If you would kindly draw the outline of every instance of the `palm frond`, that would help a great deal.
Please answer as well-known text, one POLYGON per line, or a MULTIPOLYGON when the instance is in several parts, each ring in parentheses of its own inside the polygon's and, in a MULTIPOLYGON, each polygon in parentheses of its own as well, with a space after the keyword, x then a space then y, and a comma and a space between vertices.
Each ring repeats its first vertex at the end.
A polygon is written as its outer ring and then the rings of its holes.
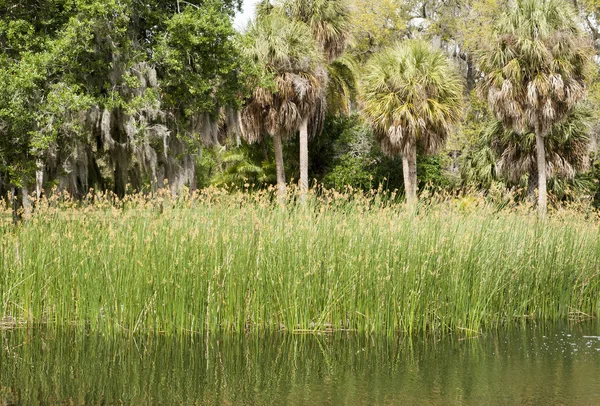
POLYGON ((349 39, 350 31, 349 27, 350 15, 349 3, 345 0, 282 0, 282 9, 288 14, 291 19, 302 21, 310 27, 316 40, 321 46, 328 62, 331 62, 340 56, 346 48, 349 39))

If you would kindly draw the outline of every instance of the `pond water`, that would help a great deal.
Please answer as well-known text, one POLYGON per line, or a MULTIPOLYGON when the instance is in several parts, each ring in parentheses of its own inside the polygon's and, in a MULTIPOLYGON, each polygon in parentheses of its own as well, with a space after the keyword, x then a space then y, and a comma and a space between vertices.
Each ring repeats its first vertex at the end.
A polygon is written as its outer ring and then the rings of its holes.
POLYGON ((440 405, 494 405, 517 404, 540 405, 564 404, 573 405, 600 405, 600 327, 596 324, 580 324, 529 326, 510 331, 489 333, 475 338, 411 339, 343 334, 321 335, 291 335, 287 334, 200 336, 181 338, 154 337, 118 339, 67 331, 59 332, 40 329, 0 331, 0 405, 69 404, 191 404, 214 405, 392 405, 415 404, 440 405))

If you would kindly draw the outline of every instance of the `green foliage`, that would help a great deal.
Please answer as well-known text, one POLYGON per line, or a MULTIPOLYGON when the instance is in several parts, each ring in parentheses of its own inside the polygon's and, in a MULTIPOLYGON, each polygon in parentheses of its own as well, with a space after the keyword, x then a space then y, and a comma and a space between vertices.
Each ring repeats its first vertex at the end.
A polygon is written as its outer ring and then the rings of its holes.
MULTIPOLYGON (((181 1, 151 0, 141 3, 129 0, 54 0, 27 7, 20 1, 5 1, 0 4, 0 170, 4 183, 20 184, 33 178, 32 161, 39 159, 45 163, 47 176, 77 166, 102 166, 106 160, 114 171, 115 183, 124 183, 136 159, 149 172, 156 172, 156 150, 150 150, 157 137, 165 139, 169 135, 188 137, 182 142, 195 148, 208 136, 198 137, 197 122, 206 119, 198 117, 205 113, 217 118, 219 107, 225 105, 238 106, 247 91, 244 76, 247 71, 235 43, 236 34, 231 23, 234 9, 240 5, 240 1, 181 1)), ((77 181, 88 185, 90 173, 76 173, 77 181)), ((137 183, 143 175, 132 178, 137 183)))
POLYGON ((186 117, 200 112, 215 112, 219 106, 239 106, 241 98, 245 96, 244 83, 238 79, 242 59, 235 44, 232 40, 236 35, 225 7, 221 1, 209 1, 203 3, 202 7, 185 7, 183 12, 174 14, 165 21, 165 30, 153 53, 153 58, 161 72, 161 82, 165 96, 164 101, 166 105, 185 108, 186 117))
POLYGON ((588 183, 589 186, 587 190, 589 194, 586 196, 592 199, 593 208, 600 209, 600 161, 594 159, 591 164, 591 168, 589 174, 579 175, 590 183, 588 183))
POLYGON ((215 151, 218 158, 217 171, 210 183, 216 186, 236 186, 241 190, 255 189, 275 182, 275 169, 273 164, 269 161, 263 160, 258 164, 254 163, 251 157, 253 151, 248 147, 239 147, 226 150, 215 151))
MULTIPOLYGON (((325 143, 331 147, 327 152, 320 151, 316 154, 328 156, 329 165, 325 169, 320 171, 324 176, 320 179, 324 186, 342 191, 348 186, 365 191, 377 188, 390 191, 403 189, 404 185, 403 181, 402 164, 400 159, 387 156, 381 151, 368 124, 364 123, 360 116, 355 115, 348 117, 331 117, 327 119, 322 139, 325 143)), ((447 163, 441 155, 426 156, 422 154, 417 161, 417 169, 419 186, 423 188, 427 187, 439 190, 450 186, 451 182, 446 172, 447 163)))
POLYGON ((367 157, 357 157, 349 155, 342 155, 338 162, 326 176, 323 180, 323 185, 328 188, 333 188, 339 190, 343 190, 347 187, 363 190, 369 190, 373 188, 374 184, 374 177, 372 171, 372 164, 367 157))
POLYGON ((373 140, 373 136, 368 126, 364 124, 359 116, 355 115, 348 117, 343 116, 337 117, 328 117, 322 138, 331 148, 328 155, 330 156, 329 164, 322 180, 324 187, 342 190, 347 186, 364 190, 369 190, 378 186, 378 182, 382 181, 374 172, 377 163, 374 151, 375 147, 373 140))
POLYGON ((351 0, 351 21, 350 23, 353 46, 351 50, 352 54, 356 55, 359 60, 363 62, 375 53, 387 47, 391 46, 406 34, 407 28, 407 24, 410 19, 409 13, 410 8, 405 1, 391 0, 351 0))
POLYGON ((490 189, 493 183, 499 180, 498 171, 496 165, 496 155, 489 143, 483 142, 477 145, 474 145, 462 153, 460 166, 461 172, 462 183, 467 186, 473 186, 479 189, 490 189))
MULTIPOLYGON (((181 178, 181 172, 196 174, 196 179, 179 180, 173 192, 183 185, 205 187, 217 182, 243 184, 244 177, 264 186, 273 183, 273 150, 265 134, 281 132, 290 140, 284 143, 285 166, 291 178, 299 178, 297 130, 300 117, 313 113, 309 133, 322 135, 310 140, 309 177, 339 190, 347 184, 362 190, 382 186, 391 189, 404 187, 400 160, 386 157, 372 139, 380 139, 386 152, 400 153, 401 148, 391 148, 389 128, 412 123, 414 134, 395 141, 400 144, 413 137, 419 140, 417 166, 419 186, 453 191, 454 177, 448 174, 448 152, 458 156, 463 185, 489 191, 497 187, 525 188, 532 177, 532 127, 522 120, 533 112, 554 115, 553 122, 568 116, 575 105, 568 100, 584 97, 583 86, 592 80, 585 98, 596 116, 600 91, 597 68, 588 64, 592 49, 585 32, 599 39, 597 0, 570 2, 578 8, 562 7, 567 1, 497 0, 440 1, 394 0, 264 0, 258 7, 257 19, 242 36, 234 30, 230 21, 241 2, 210 0, 145 0, 60 0, 34 1, 2 0, 0 4, 0 194, 15 186, 32 188, 41 169, 46 190, 54 186, 82 197, 89 187, 154 191, 162 186, 162 178, 181 178), (409 71, 400 63, 390 63, 388 70, 361 67, 367 59, 388 60, 394 51, 380 51, 410 37, 441 45, 434 59, 421 58, 425 67, 449 58, 460 67, 470 90, 478 77, 487 93, 470 92, 462 124, 449 125, 454 103, 440 103, 443 91, 422 98, 427 84, 414 85, 412 94, 396 80, 409 71), (376 102, 363 91, 365 104, 356 103, 359 76, 363 84, 381 72, 379 89, 394 88, 397 93, 376 102), (490 137, 485 131, 494 112, 512 131, 490 137), (250 124, 242 128, 234 110, 253 104, 250 124), (261 142, 256 146, 231 147, 230 134, 261 142), (374 133, 362 123, 366 116, 379 123, 374 133), (423 119, 429 130, 418 134, 423 119), (476 51, 483 74, 474 64, 476 51), (536 101, 529 91, 530 83, 536 90, 536 101), (439 154, 428 157, 421 154, 432 150, 439 154), (439 148, 447 137, 447 151, 439 148), (332 116, 359 114, 347 119, 332 116), (410 102, 399 104, 399 94, 410 102)), ((565 172, 549 181, 555 203, 593 197, 599 173, 594 167, 589 173, 583 162, 594 153, 582 138, 575 144, 551 136, 548 169, 565 172)), ((451 76, 439 70, 430 76, 449 89, 451 76)), ((595 144, 596 127, 579 130, 595 144)), ((401 48, 419 48, 414 41, 397 44, 401 48)))
POLYGON ((327 68, 328 72, 328 82, 326 102, 329 114, 343 114, 347 115, 351 114, 352 108, 352 103, 356 100, 358 93, 358 88, 357 77, 360 71, 354 58, 348 54, 346 54, 328 64, 327 68))
POLYGON ((246 33, 244 52, 254 63, 264 67, 268 73, 273 74, 292 71, 299 68, 305 71, 314 68, 320 60, 318 49, 308 26, 300 21, 291 21, 274 12, 260 20, 252 22, 246 33))
POLYGON ((450 192, 455 188, 457 183, 456 176, 452 176, 446 171, 449 166, 449 158, 443 154, 429 155, 422 154, 417 161, 417 171, 418 175, 419 189, 426 189, 430 191, 445 192, 450 192))

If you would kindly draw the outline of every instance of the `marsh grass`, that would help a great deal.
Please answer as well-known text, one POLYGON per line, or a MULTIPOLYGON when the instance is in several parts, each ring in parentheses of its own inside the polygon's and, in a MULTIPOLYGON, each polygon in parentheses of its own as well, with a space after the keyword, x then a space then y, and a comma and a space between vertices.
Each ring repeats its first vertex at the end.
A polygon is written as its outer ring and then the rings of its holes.
POLYGON ((159 333, 173 335, 195 332, 285 330, 291 332, 346 330, 383 334, 477 334, 484 329, 512 326, 529 320, 550 321, 596 317, 600 312, 600 240, 598 219, 564 209, 542 223, 530 212, 518 207, 500 211, 476 201, 451 199, 419 207, 417 212, 406 210, 392 195, 324 192, 299 200, 292 194, 285 205, 278 204, 271 191, 249 193, 212 189, 179 199, 162 192, 153 197, 133 196, 120 201, 99 193, 80 203, 57 195, 37 203, 34 216, 15 227, 6 222, 1 226, 0 261, 0 319, 11 325, 74 326, 81 329, 113 334, 159 333))

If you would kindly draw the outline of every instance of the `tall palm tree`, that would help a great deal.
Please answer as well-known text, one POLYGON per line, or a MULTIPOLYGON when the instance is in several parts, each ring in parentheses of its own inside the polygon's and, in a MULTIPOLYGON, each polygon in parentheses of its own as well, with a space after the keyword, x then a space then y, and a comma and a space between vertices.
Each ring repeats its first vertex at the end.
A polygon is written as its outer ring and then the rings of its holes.
POLYGON ((284 193, 286 180, 283 161, 282 140, 292 136, 300 129, 301 138, 308 138, 307 122, 313 113, 326 79, 326 74, 322 68, 322 54, 312 35, 310 28, 302 22, 290 20, 279 13, 268 13, 251 24, 246 34, 244 51, 257 67, 257 71, 261 77, 250 98, 242 110, 243 133, 248 142, 260 141, 264 133, 273 136, 277 170, 277 182, 280 195, 284 193))
POLYGON ((494 26, 491 43, 479 52, 479 65, 485 76, 481 88, 486 95, 490 108, 505 127, 521 134, 534 133, 536 138, 537 172, 539 184, 538 209, 541 216, 545 216, 547 209, 547 171, 545 147, 547 136, 555 124, 563 120, 584 96, 591 58, 593 51, 589 41, 578 22, 577 15, 572 6, 564 0, 515 0, 494 26))
POLYGON ((408 205, 413 205, 416 201, 417 176, 416 169, 417 142, 422 142, 425 151, 433 151, 444 143, 453 125, 460 119, 463 89, 461 80, 455 68, 443 53, 426 42, 420 41, 407 41, 395 47, 389 48, 374 56, 367 64, 362 82, 362 96, 364 103, 364 111, 374 130, 382 146, 383 151, 392 156, 402 154, 405 188, 408 205))
POLYGON ((334 79, 331 86, 322 86, 320 96, 316 99, 314 113, 301 124, 300 131, 300 189, 305 192, 308 188, 308 141, 309 133, 314 137, 322 132, 327 106, 327 96, 331 87, 344 93, 337 93, 346 100, 351 91, 352 79, 342 84, 342 79, 348 79, 349 64, 336 61, 344 52, 348 44, 350 32, 349 20, 350 12, 347 0, 280 0, 280 11, 293 21, 300 21, 309 26, 314 37, 324 56, 324 64, 321 68, 328 82, 330 77, 334 79))

